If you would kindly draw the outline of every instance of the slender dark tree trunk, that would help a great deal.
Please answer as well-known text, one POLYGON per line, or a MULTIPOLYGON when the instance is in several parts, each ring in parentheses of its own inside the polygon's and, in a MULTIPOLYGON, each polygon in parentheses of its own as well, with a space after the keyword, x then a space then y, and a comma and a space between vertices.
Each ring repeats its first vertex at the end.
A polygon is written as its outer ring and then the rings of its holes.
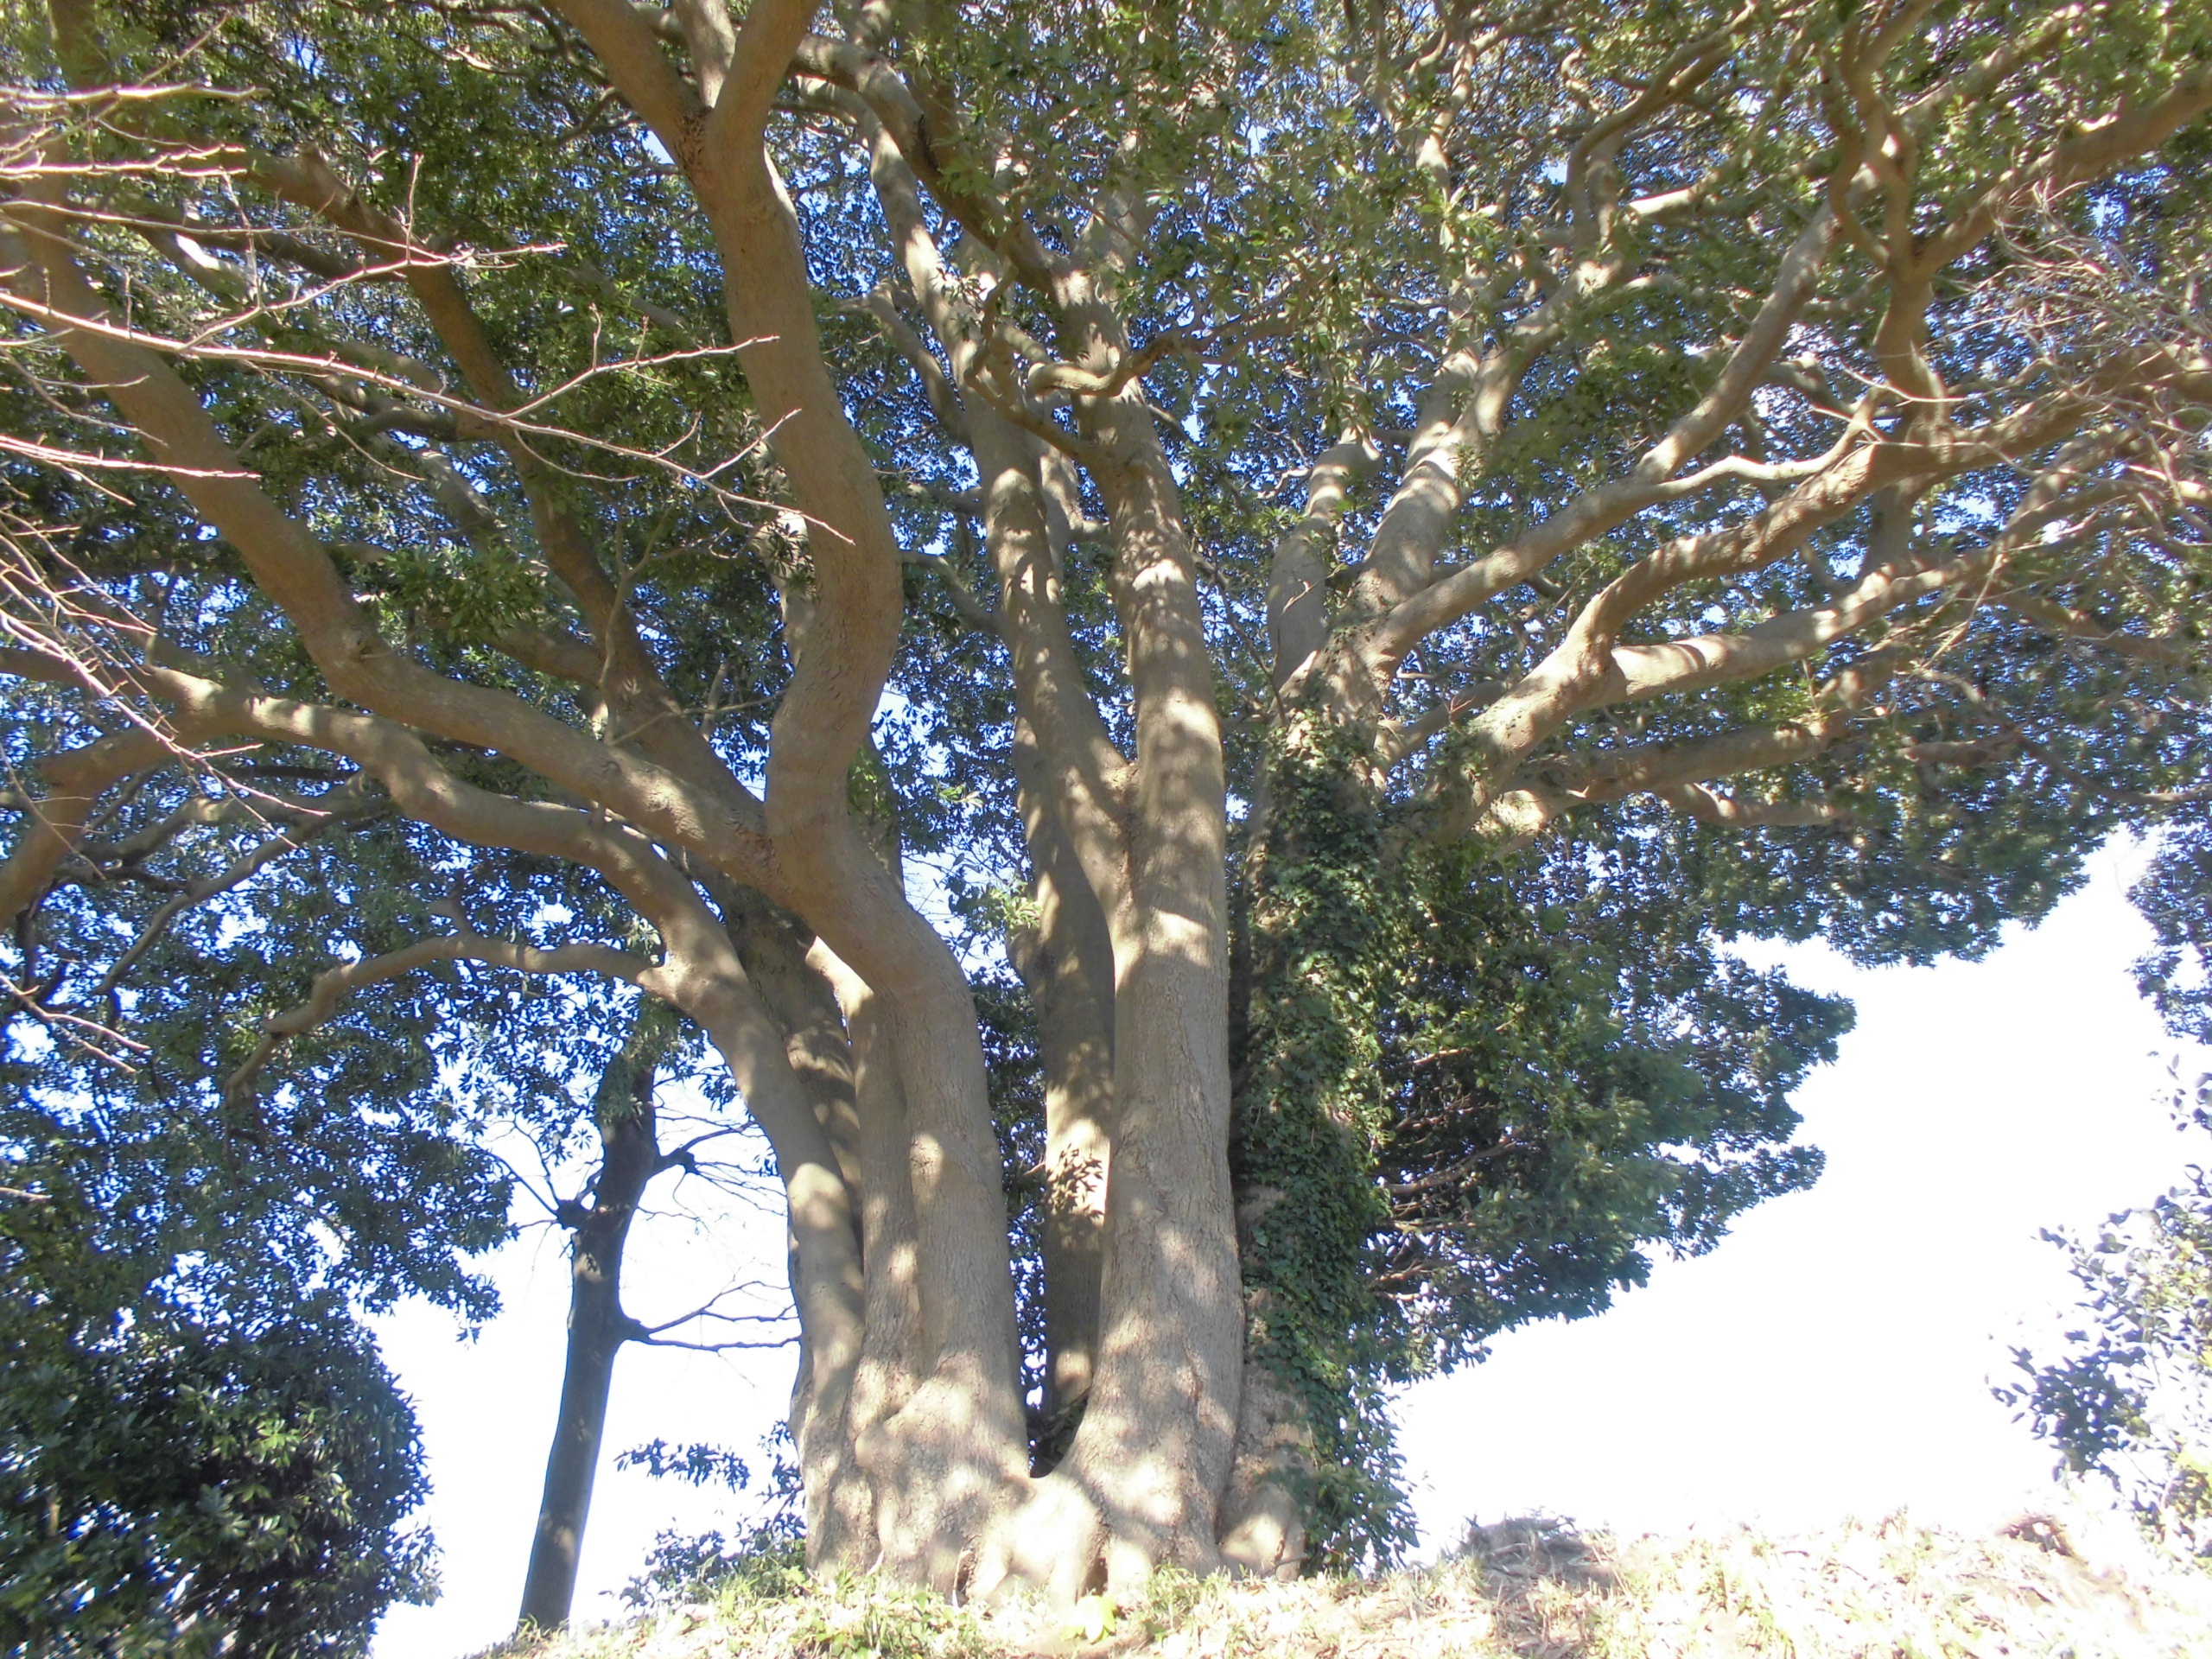
POLYGON ((653 1105, 656 1065, 673 1028, 673 1014, 648 998, 630 1040, 601 1081, 595 1109, 602 1152, 599 1173, 585 1200, 564 1202, 559 1219, 573 1230, 571 1300, 563 1388, 519 1614, 519 1625, 550 1631, 569 1621, 603 1433, 614 1362, 621 1345, 639 1332, 621 1306, 620 1272, 629 1226, 646 1186, 663 1166, 653 1105))

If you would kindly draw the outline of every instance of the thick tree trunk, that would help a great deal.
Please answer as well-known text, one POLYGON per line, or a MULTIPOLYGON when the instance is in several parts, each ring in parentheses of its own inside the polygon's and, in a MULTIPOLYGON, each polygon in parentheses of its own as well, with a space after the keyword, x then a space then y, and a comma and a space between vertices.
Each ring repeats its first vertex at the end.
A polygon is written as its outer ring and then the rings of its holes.
MULTIPOLYGON (((860 1208, 863 1237, 852 1242, 864 1251, 865 1205, 852 1203, 850 1194, 865 1194, 858 1065, 833 976, 808 953, 818 947, 798 923, 751 889, 718 883, 715 895, 753 987, 785 1035, 785 1053, 832 1151, 848 1198, 848 1214, 860 1208)), ((867 1364, 858 1327, 841 1338, 829 1332, 803 1337, 789 1420, 804 1482, 808 1565, 823 1572, 864 1571, 877 1557, 874 1495, 850 1440, 848 1417, 858 1375, 867 1364), (817 1363, 818 1341, 852 1351, 847 1364, 817 1363)), ((807 1273, 797 1230, 791 1236, 792 1283, 800 1283, 807 1273)))
POLYGON ((1192 556, 1167 462, 1140 398, 1112 399, 1090 411, 1093 429, 1116 461, 1096 469, 1116 542, 1117 580, 1135 696, 1138 754, 1130 805, 1128 879, 1109 919, 1116 958, 1114 1140, 1097 1371, 1083 1427, 1064 1469, 1102 1512, 1107 1580, 1116 1587, 1135 1585, 1162 1563, 1205 1572, 1218 1565, 1215 1506, 1230 1471, 1243 1351, 1243 1308, 1228 1162, 1230 1118, 1225 785, 1220 726, 1192 556))
POLYGON ((1032 853, 1038 914, 1035 927, 1009 940, 1009 953, 1035 1004, 1046 1107, 1045 1200, 1040 1245, 1045 1286, 1045 1372, 1033 1468, 1046 1473, 1063 1456, 1076 1413, 1089 1395, 1095 1373, 1104 1250, 1105 1198, 1110 1173, 1114 1025, 1112 945, 1104 918, 1052 810, 1033 735, 1018 721, 1014 753, 1020 807, 1032 853))
MULTIPOLYGON (((1084 692, 1063 607, 1065 518, 1054 529, 1052 496, 1044 485, 1045 447, 979 400, 966 418, 985 488, 987 543, 999 584, 1002 626, 1014 658, 1017 712, 1013 761, 1038 911, 1034 930, 1008 943, 1034 1003, 1046 1097, 1046 1202, 1041 1244, 1046 1288, 1046 1376, 1032 1465, 1041 1473, 1058 1465, 1095 1379, 1114 1136, 1115 955, 1107 909, 1126 899, 1128 837, 1110 805, 1126 769, 1084 692)), ((965 372, 971 353, 956 358, 965 372)))
MULTIPOLYGON (((1024 813, 1041 902, 1080 875, 1103 934, 1111 981, 1083 953, 1065 958, 1077 973, 1039 998, 1048 1088, 1063 1109, 1048 1125, 1051 1174, 1077 1198, 1066 1227, 1047 1223, 1048 1400, 1057 1407, 1085 1387, 1084 1423, 1065 1460, 1027 1494, 1011 1493, 978 1557, 977 1581, 988 1589, 1008 1575, 1070 1593, 1103 1566, 1117 1584, 1140 1579, 1164 1561, 1203 1569, 1216 1563, 1215 1501, 1230 1471, 1242 1350, 1242 1313, 1227 1163, 1229 1115, 1224 783, 1221 736, 1194 567, 1167 462, 1137 392, 1086 404, 1084 418, 1114 463, 1095 469, 1116 543, 1114 598, 1128 641, 1138 744, 1135 765, 1124 761, 1103 728, 1068 635, 1052 517, 1079 504, 1045 490, 1041 445, 1001 418, 990 396, 969 397, 983 345, 943 283, 904 162, 877 136, 871 156, 878 188, 916 293, 951 359, 980 480, 1020 721, 1033 741, 1037 791, 1051 806, 1024 813), (1066 1061, 1083 1050, 1112 1053, 1109 1086, 1066 1061), (1105 1175, 1103 1225, 1096 1216, 1097 1173, 1105 1175), (1090 1279, 1091 1240, 1104 1243, 1096 1281, 1090 1279)), ((1064 302, 1079 359, 1128 348, 1109 312, 1071 275, 1064 302)), ((1072 903, 1065 916, 1077 937, 1090 931, 1072 903)))
POLYGON ((745 971, 728 927, 719 922, 687 931, 664 929, 671 959, 656 977, 673 1002, 704 1028, 772 1147, 788 1206, 791 1288, 800 1329, 801 1363, 794 1390, 794 1430, 808 1495, 810 1549, 831 1562, 872 1559, 868 1505, 842 1427, 862 1351, 865 1279, 854 1187, 836 1141, 840 1120, 835 1102, 818 1097, 835 1080, 817 1074, 807 1081, 793 1065, 791 1033, 771 1011, 745 971))
POLYGON ((1296 1399, 1275 1380, 1261 1360, 1248 1351, 1242 1379, 1238 1426, 1230 1478, 1217 1510, 1220 1547, 1224 1563, 1236 1572, 1253 1576, 1294 1578, 1305 1561, 1308 1545, 1306 1505, 1300 1496, 1313 1473, 1313 1436, 1296 1399))
POLYGON ((620 1348, 636 1329, 621 1306, 620 1277, 627 1233, 644 1191, 661 1166, 653 1100, 657 1062, 667 1045, 672 1017, 664 1005, 648 999, 630 1041, 601 1081, 598 1105, 601 1164, 588 1204, 565 1203, 560 1218, 573 1229, 571 1300, 563 1387, 519 1614, 520 1626, 548 1630, 564 1627, 569 1616, 601 1443, 614 1363, 620 1348))
POLYGON ((854 1056, 861 1135, 858 1157, 862 1173, 860 1211, 866 1279, 864 1335, 845 1421, 838 1426, 871 1488, 875 1528, 867 1565, 893 1551, 910 1556, 927 1552, 926 1529, 909 1487, 920 1475, 909 1465, 908 1443, 888 1427, 908 1405, 927 1370, 917 1272, 917 1228, 909 1162, 909 1128, 895 1058, 880 1003, 863 980, 819 941, 808 959, 827 977, 843 1007, 854 1056))

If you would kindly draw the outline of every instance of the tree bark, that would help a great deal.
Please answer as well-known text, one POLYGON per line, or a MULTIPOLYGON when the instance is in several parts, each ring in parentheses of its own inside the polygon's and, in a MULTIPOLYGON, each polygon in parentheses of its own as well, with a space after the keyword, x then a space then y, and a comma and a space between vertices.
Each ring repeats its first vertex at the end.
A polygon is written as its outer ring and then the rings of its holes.
POLYGON ((621 1305, 621 1268, 628 1230, 645 1188, 661 1166, 653 1098, 658 1064, 672 1033, 672 1012, 650 998, 642 1007, 631 1039, 601 1079, 596 1104, 601 1159, 588 1203, 564 1203, 561 1218, 573 1229, 571 1298, 563 1385, 518 1618, 518 1628, 551 1631, 569 1622, 601 1444, 614 1364, 620 1349, 637 1331, 621 1305))
POLYGON ((1313 1470, 1313 1433, 1294 1397, 1269 1375, 1264 1364, 1248 1353, 1241 1382, 1238 1424, 1230 1478, 1220 1502, 1217 1518, 1223 1560, 1235 1572, 1255 1577, 1295 1578, 1307 1554, 1306 1508, 1299 1491, 1313 1470))
MULTIPOLYGON (((773 1019, 783 1028, 791 1067, 829 1141, 859 1228, 860 1267, 864 1278, 870 1269, 868 1196, 874 1189, 864 1173, 860 1064, 836 991, 836 971, 849 972, 798 925, 751 890, 726 885, 716 894, 748 976, 773 1019)), ((849 1333, 842 1343, 852 1354, 843 1366, 817 1365, 813 1341, 803 1338, 789 1421, 804 1479, 808 1564, 816 1571, 866 1571, 877 1554, 874 1495, 852 1443, 850 1415, 868 1368, 866 1338, 849 1333)), ((803 1274, 802 1240, 791 1235, 793 1283, 803 1274)), ((893 1131, 903 1135, 903 1116, 893 1131)))
POLYGON ((1139 397, 1102 400, 1089 419, 1116 459, 1097 470, 1114 535, 1138 735, 1128 880, 1110 922, 1116 960, 1114 1138, 1097 1376, 1067 1468, 1104 1514, 1106 1574, 1116 1589, 1135 1586, 1162 1563, 1203 1572, 1218 1566, 1215 1505, 1230 1472, 1243 1357, 1243 1308, 1228 1160, 1230 1123, 1225 778, 1220 722, 1196 588, 1196 569, 1167 461, 1139 397))
POLYGON ((1088 1396, 1095 1374, 1104 1249, 1105 1197, 1110 1176, 1114 1026, 1112 949, 1104 918, 1053 811, 1041 763, 1026 722, 1018 722, 1014 748, 1019 802, 1031 849, 1038 914, 1034 927, 1009 940, 1009 953, 1035 1004, 1046 1109, 1045 1202, 1041 1249, 1045 1288, 1045 1373, 1033 1468, 1043 1474, 1059 1460, 1074 1413, 1088 1396))

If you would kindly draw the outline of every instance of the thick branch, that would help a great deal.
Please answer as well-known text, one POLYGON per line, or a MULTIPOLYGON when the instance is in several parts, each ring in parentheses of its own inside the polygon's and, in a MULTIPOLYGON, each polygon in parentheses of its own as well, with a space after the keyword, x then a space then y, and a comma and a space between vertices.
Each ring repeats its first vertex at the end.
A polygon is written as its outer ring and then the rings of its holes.
MULTIPOLYGON (((1584 492, 1509 543, 1459 569, 1396 604, 1365 631, 1360 647, 1377 665, 1394 664, 1424 636, 1461 619, 1490 599, 1527 580, 1560 556, 1668 497, 1667 482, 1680 467, 1710 445, 1745 406, 1786 339, 1789 327, 1810 297, 1834 235, 1834 220, 1825 213, 1815 215, 1783 258, 1769 296, 1713 388, 1620 478, 1584 492)), ((1725 472, 1707 480, 1723 482, 1725 472)))
POLYGON ((77 849, 100 795, 124 779, 163 763, 175 753, 172 741, 148 729, 135 728, 43 760, 35 768, 48 785, 45 796, 22 803, 29 818, 0 872, 0 925, 12 925, 23 911, 48 891, 60 866, 77 849))
POLYGON ((7 277, 17 290, 46 299, 58 316, 92 319, 96 328, 56 324, 61 342, 138 430, 158 461, 192 470, 176 480, 181 493, 238 549, 262 589, 286 612, 334 690, 408 725, 512 756, 583 799, 602 802, 673 842, 692 847, 743 879, 770 880, 758 826, 733 817, 722 801, 623 748, 595 741, 507 693, 444 677, 394 652, 358 603, 319 542, 276 504, 242 467, 194 395, 161 359, 121 338, 60 239, 35 230, 5 250, 14 257, 7 277))
POLYGON ((1380 463, 1381 454, 1364 435, 1351 431, 1314 459, 1306 476, 1306 510, 1299 523, 1276 540, 1268 567, 1267 607, 1273 679, 1278 690, 1296 676, 1326 643, 1329 628, 1326 544, 1347 507, 1353 482, 1380 463))
MULTIPOLYGON (((538 540, 548 562, 576 600, 600 649, 597 672, 585 682, 601 691, 615 714, 622 738, 694 785, 717 796, 730 816, 760 825, 760 804, 731 774, 671 693, 638 632, 634 618, 575 515, 563 503, 552 467, 530 448, 519 432, 503 426, 496 433, 525 490, 538 540)), ((448 262, 410 258, 404 266, 405 279, 477 397, 493 410, 509 410, 526 402, 525 395, 497 352, 448 262)), ((405 226, 375 209, 343 183, 321 158, 310 155, 293 162, 262 164, 256 175, 284 196, 385 253, 413 247, 405 226)))

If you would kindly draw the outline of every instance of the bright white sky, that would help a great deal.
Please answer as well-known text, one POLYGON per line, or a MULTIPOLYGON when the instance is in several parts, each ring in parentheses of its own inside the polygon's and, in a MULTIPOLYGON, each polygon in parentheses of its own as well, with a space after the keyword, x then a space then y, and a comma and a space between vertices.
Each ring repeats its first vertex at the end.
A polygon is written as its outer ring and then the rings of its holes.
MULTIPOLYGON (((1785 1528, 1910 1508, 1923 1520, 1986 1526, 2050 1491, 2050 1456, 1988 1395, 2023 1331, 2048 1332, 2072 1283, 2042 1227, 2084 1227, 2166 1190, 2193 1151, 2170 1127, 2166 1064, 2175 1047, 2133 990, 2127 969, 2149 938, 2123 895, 2140 856, 2116 848, 2099 856, 2090 887, 1980 963, 1861 972, 1821 948, 1764 950, 1810 987, 1849 994, 1860 1014, 1838 1062, 1800 1091, 1805 1138, 1829 1154, 1816 1187, 1753 1211, 1712 1256, 1668 1264, 1601 1318, 1510 1333, 1479 1369, 1413 1389, 1402 1403, 1402 1442, 1427 1545, 1448 1545, 1467 1521, 1540 1510, 1635 1531, 1759 1518, 1785 1528)), ((378 1632, 378 1659, 449 1659, 501 1638, 517 1605, 558 1383, 567 1274, 559 1241, 541 1229, 502 1254, 494 1267, 508 1309, 472 1346, 456 1343, 448 1317, 412 1307, 379 1322, 388 1359, 417 1403, 435 1490, 426 1512, 442 1544, 446 1596, 432 1609, 397 1609, 378 1632)), ((652 1439, 715 1441, 749 1455, 785 1404, 788 1355, 721 1357, 631 1351, 620 1362, 607 1441, 610 1452, 652 1439)), ((650 1322, 780 1266, 780 1227, 742 1213, 728 1233, 642 1224, 632 1247, 632 1311, 650 1322)), ((658 1528, 715 1525, 723 1500, 603 1465, 585 1551, 579 1618, 609 1618, 658 1528)))

